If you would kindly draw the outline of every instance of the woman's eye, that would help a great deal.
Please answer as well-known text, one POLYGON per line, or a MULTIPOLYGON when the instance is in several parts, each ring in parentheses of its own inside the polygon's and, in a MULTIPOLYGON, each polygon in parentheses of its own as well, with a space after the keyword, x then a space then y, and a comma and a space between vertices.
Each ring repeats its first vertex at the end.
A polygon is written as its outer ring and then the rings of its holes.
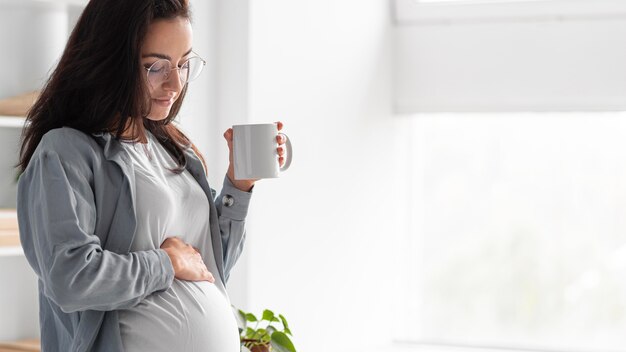
POLYGON ((146 69, 150 72, 158 73, 164 70, 165 68, 165 66, 160 64, 152 64, 150 65, 146 65, 146 69))

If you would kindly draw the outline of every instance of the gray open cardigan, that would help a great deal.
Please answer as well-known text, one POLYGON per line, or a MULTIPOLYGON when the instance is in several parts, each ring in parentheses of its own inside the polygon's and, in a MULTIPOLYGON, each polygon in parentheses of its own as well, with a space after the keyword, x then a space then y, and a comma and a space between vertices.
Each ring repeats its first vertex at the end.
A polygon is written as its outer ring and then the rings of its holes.
MULTIPOLYGON (((106 133, 91 136, 71 128, 53 129, 44 135, 18 184, 17 208, 21 240, 27 260, 38 276, 41 337, 43 351, 123 351, 119 327, 117 310, 135 306, 150 294, 167 289, 175 278, 172 265, 165 251, 159 249, 147 251, 129 252, 136 230, 135 203, 135 182, 132 162, 118 140, 106 133)), ((210 205, 206 212, 210 219, 212 244, 220 277, 225 284, 231 269, 241 253, 245 237, 244 225, 251 194, 236 189, 226 176, 222 192, 215 202, 215 191, 209 186, 202 163, 190 148, 186 152, 187 168, 207 195, 210 205)))

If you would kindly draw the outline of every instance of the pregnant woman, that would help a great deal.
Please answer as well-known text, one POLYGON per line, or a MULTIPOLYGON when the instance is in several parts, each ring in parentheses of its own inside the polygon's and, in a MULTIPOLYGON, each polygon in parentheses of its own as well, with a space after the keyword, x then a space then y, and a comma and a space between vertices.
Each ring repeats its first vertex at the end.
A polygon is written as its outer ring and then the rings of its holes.
MULTIPOLYGON (((70 37, 64 53, 27 118, 20 155, 21 176, 18 187, 18 212, 21 240, 27 258, 38 277, 42 351, 181 351, 236 352, 240 350, 238 332, 225 287, 231 269, 241 253, 245 237, 244 224, 255 180, 234 180, 232 163, 232 129, 224 133, 231 160, 220 195, 210 188, 205 174, 210 171, 196 147, 173 123, 179 111, 190 81, 198 77, 205 63, 193 50, 189 8, 186 0, 90 0, 70 37)), ((278 162, 283 165, 283 139, 277 137, 278 162)))

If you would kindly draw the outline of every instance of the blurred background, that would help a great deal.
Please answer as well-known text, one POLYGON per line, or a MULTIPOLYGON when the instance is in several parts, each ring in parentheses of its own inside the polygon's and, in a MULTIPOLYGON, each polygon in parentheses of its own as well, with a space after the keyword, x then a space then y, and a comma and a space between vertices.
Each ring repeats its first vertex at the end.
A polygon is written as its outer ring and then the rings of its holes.
MULTIPOLYGON (((193 0, 194 50, 208 61, 206 72, 192 84, 178 122, 208 159, 211 186, 219 189, 227 166, 227 147, 221 134, 232 124, 281 121, 294 146, 294 164, 279 179, 263 180, 256 185, 249 216, 246 249, 228 284, 232 304, 257 314, 267 307, 288 317, 298 351, 535 351, 626 352, 626 114, 626 2, 622 0, 315 0, 193 0)), ((85 0, 0 0, 0 98, 6 105, 40 88, 59 56, 85 0)), ((0 229, 0 338, 1 341, 38 337, 36 281, 9 229, 0 229)), ((15 161, 23 118, 0 112, 0 172, 0 206, 7 215, 15 206, 15 161)))

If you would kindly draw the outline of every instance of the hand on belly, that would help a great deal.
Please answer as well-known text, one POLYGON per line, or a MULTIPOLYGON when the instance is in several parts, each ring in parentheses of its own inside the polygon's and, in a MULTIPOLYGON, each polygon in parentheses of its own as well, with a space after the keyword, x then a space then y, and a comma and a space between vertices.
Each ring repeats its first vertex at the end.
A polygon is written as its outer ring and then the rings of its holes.
POLYGON ((169 237, 161 244, 160 248, 166 251, 172 263, 176 278, 180 280, 191 281, 203 281, 214 282, 215 280, 213 276, 206 266, 198 250, 178 237, 169 237))

